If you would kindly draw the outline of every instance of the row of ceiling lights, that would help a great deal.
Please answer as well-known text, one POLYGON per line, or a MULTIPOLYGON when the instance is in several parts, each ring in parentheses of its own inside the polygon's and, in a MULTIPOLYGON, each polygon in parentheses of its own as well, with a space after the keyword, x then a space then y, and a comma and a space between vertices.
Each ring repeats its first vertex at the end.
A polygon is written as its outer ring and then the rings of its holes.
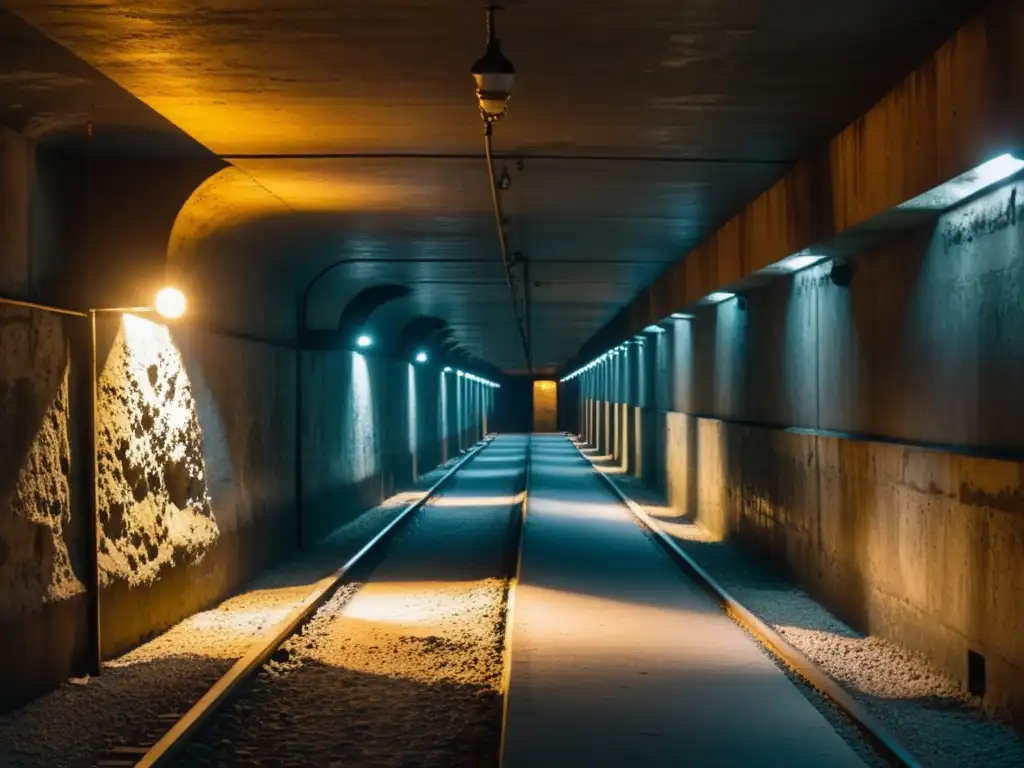
MULTIPOLYGON (((458 377, 467 379, 495 389, 500 388, 499 384, 467 372, 447 366, 442 371, 446 374, 455 372, 458 377)), ((372 337, 367 334, 360 334, 356 340, 356 346, 361 349, 367 349, 373 346, 374 341, 372 337)), ((414 355, 414 361, 419 364, 425 364, 430 360, 427 351, 421 350, 414 355)))
MULTIPOLYGON (((802 253, 785 258, 768 269, 773 272, 795 273, 829 258, 825 256, 802 253)), ((587 372, 606 360, 627 350, 630 344, 642 344, 645 340, 644 335, 638 334, 630 341, 621 343, 560 380, 560 383, 566 383, 587 372)), ((695 319, 693 314, 677 312, 655 325, 646 326, 644 333, 662 334, 666 332, 663 326, 671 321, 695 319)), ((738 297, 736 293, 717 291, 709 294, 699 301, 699 305, 716 305, 738 297)))
POLYGON ((464 378, 470 381, 472 381, 494 389, 500 389, 501 385, 491 381, 467 372, 447 366, 443 369, 443 373, 447 374, 454 373, 460 378, 464 378))
MULTIPOLYGON (((1024 161, 1011 154, 1003 154, 898 207, 904 209, 914 209, 934 206, 938 209, 945 209, 957 204, 999 183, 1024 170, 1024 161)), ((825 261, 830 257, 805 251, 789 256, 761 271, 767 274, 792 274, 825 261)), ((619 345, 562 379, 560 383, 566 383, 589 371, 607 359, 624 351, 630 343, 643 343, 645 337, 638 335, 631 341, 619 345)), ((833 267, 832 280, 838 285, 849 286, 850 266, 840 262, 833 267)), ((715 305, 736 298, 736 293, 718 291, 709 294, 697 303, 703 305, 715 305)), ((693 319, 693 314, 676 313, 663 321, 693 319)), ((665 329, 659 324, 644 328, 645 333, 664 333, 665 329)))
MULTIPOLYGON (((374 342, 373 338, 369 335, 364 333, 359 335, 356 339, 356 346, 360 349, 368 349, 373 346, 374 342)), ((419 350, 414 357, 414 361, 419 364, 426 364, 429 360, 429 356, 427 352, 423 350, 419 350)))
MULTIPOLYGON (((1011 153, 1004 153, 896 207, 903 210, 947 210, 999 184, 1024 171, 1024 161, 1011 153)), ((806 251, 802 251, 787 257, 762 270, 763 274, 792 274, 825 261, 830 257, 806 251)), ((636 336, 634 342, 627 342, 605 353, 560 381, 565 383, 590 370, 611 356, 625 350, 629 343, 642 343, 644 336, 636 336)), ((852 276, 852 266, 841 261, 834 264, 830 278, 836 285, 848 287, 852 276)), ((715 305, 737 297, 735 293, 721 291, 710 293, 697 303, 704 305, 715 305)), ((692 319, 692 315, 676 313, 661 323, 671 320, 692 319)), ((653 325, 643 329, 648 333, 665 333, 661 325, 653 325)))

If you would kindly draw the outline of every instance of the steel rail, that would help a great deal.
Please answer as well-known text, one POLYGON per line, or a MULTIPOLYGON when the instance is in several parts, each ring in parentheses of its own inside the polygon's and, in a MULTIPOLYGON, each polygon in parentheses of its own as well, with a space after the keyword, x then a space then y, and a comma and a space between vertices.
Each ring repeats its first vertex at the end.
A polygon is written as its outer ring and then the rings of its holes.
POLYGON ((284 620, 271 628, 221 677, 204 694, 136 763, 137 768, 151 768, 170 765, 230 698, 261 669, 277 649, 299 629, 335 592, 349 573, 372 551, 390 537, 398 527, 435 495, 459 471, 493 441, 485 437, 469 451, 432 486, 415 501, 408 505, 341 567, 316 582, 308 595, 289 614, 284 620))
POLYGON ((905 768, 921 768, 921 764, 903 747, 891 733, 874 718, 848 693, 821 668, 779 635, 774 629, 735 599, 706 571, 693 560, 672 537, 659 527, 641 506, 626 495, 615 481, 606 473, 601 471, 590 457, 583 452, 578 441, 569 439, 585 461, 590 463, 615 495, 682 569, 711 595, 738 625, 756 638, 780 661, 844 712, 878 752, 892 764, 905 768))
POLYGON ((505 611, 503 659, 503 671, 501 687, 502 703, 499 744, 499 755, 498 768, 504 768, 504 759, 509 702, 511 691, 511 681, 513 654, 513 632, 517 587, 520 580, 522 568, 523 543, 528 515, 532 441, 532 435, 528 435, 525 458, 523 495, 517 529, 515 563, 513 572, 510 578, 505 611))

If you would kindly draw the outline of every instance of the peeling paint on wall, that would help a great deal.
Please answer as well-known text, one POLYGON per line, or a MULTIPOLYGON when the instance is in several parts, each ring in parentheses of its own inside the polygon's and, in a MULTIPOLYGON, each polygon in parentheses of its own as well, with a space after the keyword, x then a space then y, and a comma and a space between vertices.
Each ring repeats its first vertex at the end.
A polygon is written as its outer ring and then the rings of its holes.
POLYGON ((98 430, 100 514, 102 528, 100 546, 101 579, 105 585, 118 578, 134 586, 154 582, 163 567, 199 561, 220 535, 208 491, 203 449, 203 438, 192 390, 178 350, 174 347, 167 328, 133 316, 125 316, 100 377, 98 430))

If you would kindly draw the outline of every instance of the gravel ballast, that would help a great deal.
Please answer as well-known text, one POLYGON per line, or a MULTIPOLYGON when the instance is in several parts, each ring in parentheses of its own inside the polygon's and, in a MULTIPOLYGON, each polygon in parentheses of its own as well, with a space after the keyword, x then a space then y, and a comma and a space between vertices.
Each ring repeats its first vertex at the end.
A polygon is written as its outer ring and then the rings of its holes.
POLYGON ((414 490, 398 494, 342 528, 301 557, 261 576, 236 596, 207 611, 193 615, 152 640, 115 659, 105 662, 102 677, 70 682, 22 708, 0 716, 0 766, 16 768, 93 768, 116 745, 138 746, 152 740, 152 734, 166 730, 173 723, 163 716, 183 713, 249 648, 258 635, 284 618, 308 594, 313 584, 353 555, 404 508, 445 474, 444 466, 422 477, 414 490))
POLYGON ((501 440, 487 449, 436 499, 426 506, 386 546, 378 565, 354 575, 363 582, 346 585, 326 603, 300 633, 285 643, 247 689, 219 715, 187 752, 182 764, 201 766, 261 765, 430 766, 496 766, 500 741, 505 607, 526 440, 501 440))
POLYGON ((674 515, 657 495, 636 479, 616 474, 613 479, 628 496, 641 505, 672 538, 735 599, 775 629, 785 639, 839 683, 924 766, 966 768, 990 766, 1024 766, 1024 737, 1013 726, 992 720, 982 709, 980 700, 961 691, 957 683, 935 669, 925 657, 888 640, 855 632, 794 584, 783 579, 731 543, 716 541, 701 524, 674 515))

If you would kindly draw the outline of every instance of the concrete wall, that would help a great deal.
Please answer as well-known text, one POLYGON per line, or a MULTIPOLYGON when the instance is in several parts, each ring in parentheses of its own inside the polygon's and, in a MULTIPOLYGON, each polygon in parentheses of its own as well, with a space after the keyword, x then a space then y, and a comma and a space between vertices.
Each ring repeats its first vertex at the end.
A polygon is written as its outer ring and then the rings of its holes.
MULTIPOLYGON (((0 636, 4 640, 0 659, 0 708, 11 705, 20 696, 51 687, 67 677, 84 652, 85 595, 81 579, 83 528, 73 509, 75 480, 72 456, 75 433, 70 415, 74 393, 71 360, 73 321, 20 309, 0 308, 0 636)), ((36 191, 46 181, 33 141, 0 129, 0 291, 26 295, 51 271, 55 244, 47 227, 33 227, 33 216, 45 223, 50 215, 46 199, 36 191)))
POLYGON ((303 541, 313 542, 399 490, 410 486, 416 477, 453 458, 483 437, 485 414, 491 409, 491 390, 432 364, 423 366, 346 351, 304 353, 303 440, 303 541))
POLYGON ((156 634, 194 612, 218 602, 266 568, 294 552, 296 545, 294 512, 295 470, 295 352, 290 349, 219 336, 187 328, 173 329, 132 316, 106 322, 100 340, 110 343, 100 378, 99 461, 103 652, 109 658, 156 634))
POLYGON ((828 279, 829 266, 815 267, 745 294, 745 310, 737 300, 698 310, 693 320, 678 320, 663 334, 649 334, 638 366, 623 382, 620 372, 641 354, 636 346, 583 377, 579 421, 593 442, 607 441, 624 467, 665 489, 673 507, 790 572, 830 609, 855 626, 921 650, 966 686, 968 650, 986 658, 987 706, 1024 720, 1024 616, 1018 606, 1024 583, 1024 420, 1015 417, 1024 407, 1024 182, 1006 185, 941 217, 936 224, 856 256, 853 285, 842 289, 828 279), (638 424, 639 458, 630 458, 628 424, 638 424))
MULTIPOLYGON (((185 321, 171 328, 137 316, 104 315, 98 325, 99 491, 102 652, 108 659, 230 595, 254 576, 297 551, 300 534, 297 499, 298 355, 292 343, 227 331, 233 305, 235 325, 246 331, 247 312, 269 313, 291 329, 295 309, 253 300, 252 280, 238 293, 235 279, 216 297, 209 282, 201 298, 224 310, 217 323, 185 321)), ((0 306, 0 679, 0 709, 14 707, 87 670, 87 595, 89 543, 86 524, 92 488, 89 478, 89 334, 85 319, 0 306)), ((181 161, 182 173, 152 195, 152 179, 168 169, 155 160, 97 159, 94 243, 85 238, 81 157, 44 152, 21 135, 0 128, 0 294, 73 307, 137 304, 148 300, 178 209, 214 163, 181 161)), ((493 407, 493 390, 439 369, 338 352, 304 352, 303 356, 304 542, 313 541, 478 441, 493 407)))

